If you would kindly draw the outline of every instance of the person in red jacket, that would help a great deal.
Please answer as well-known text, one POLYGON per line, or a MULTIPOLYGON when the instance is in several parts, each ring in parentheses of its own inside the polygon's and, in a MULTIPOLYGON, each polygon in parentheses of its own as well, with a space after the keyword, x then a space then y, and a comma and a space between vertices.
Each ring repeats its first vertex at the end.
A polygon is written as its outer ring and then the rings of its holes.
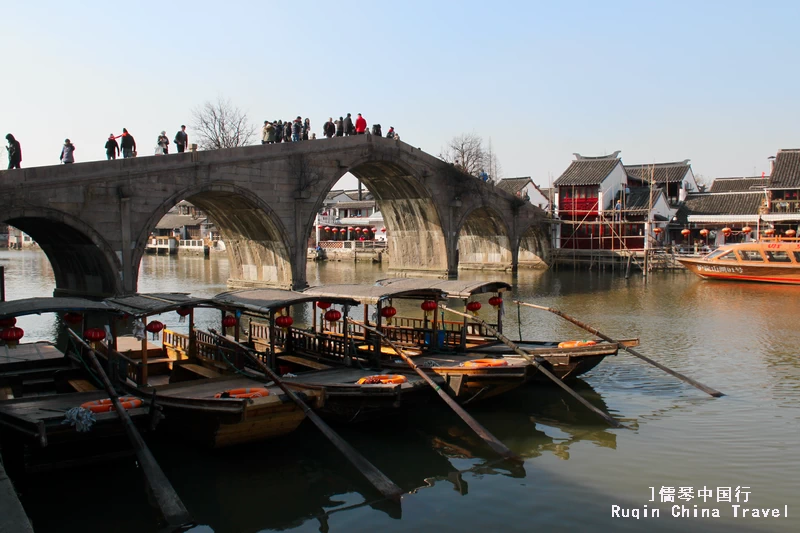
POLYGON ((356 134, 358 135, 365 134, 367 127, 367 123, 360 113, 358 113, 358 117, 355 123, 356 134))

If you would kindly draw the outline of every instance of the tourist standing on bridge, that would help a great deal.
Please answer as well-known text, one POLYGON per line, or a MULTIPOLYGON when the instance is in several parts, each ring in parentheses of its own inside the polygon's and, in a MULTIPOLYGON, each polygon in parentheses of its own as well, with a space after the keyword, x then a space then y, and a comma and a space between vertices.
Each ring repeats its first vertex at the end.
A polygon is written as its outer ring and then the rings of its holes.
POLYGON ((283 138, 283 124, 281 120, 278 120, 274 122, 275 128, 275 142, 278 143, 282 142, 283 138))
POLYGON ((394 139, 396 134, 393 126, 390 126, 390 128, 387 133, 386 137, 392 139, 394 139))
POLYGON ((188 145, 188 135, 186 132, 186 126, 181 124, 181 130, 176 133, 174 140, 178 153, 183 153, 188 145))
POLYGON ((136 153, 136 144, 133 136, 128 132, 126 128, 123 128, 122 139, 120 143, 123 158, 135 157, 136 153))
POLYGON ((105 145, 107 160, 116 159, 120 152, 119 146, 113 133, 111 133, 105 145))
POLYGON ((323 134, 326 138, 331 139, 335 134, 335 128, 332 117, 329 117, 329 119, 323 126, 323 134))
POLYGON ((267 144, 268 134, 267 126, 269 123, 266 119, 263 126, 262 127, 262 136, 261 143, 262 145, 267 144))
POLYGON ((64 145, 60 157, 60 161, 64 164, 69 164, 74 163, 74 155, 75 147, 70 141, 67 137, 64 142, 64 145))
POLYGON ((302 128, 303 130, 302 118, 298 115, 294 121, 293 120, 292 127, 292 142, 299 142, 302 138, 302 128))
POLYGON ((157 140, 158 150, 157 155, 168 155, 168 149, 169 141, 166 135, 166 131, 162 131, 157 140))
POLYGON ((364 135, 367 129, 367 124, 366 120, 362 117, 361 113, 358 113, 358 117, 355 123, 355 131, 356 135, 364 135))
POLYGON ((15 137, 10 133, 5 136, 8 143, 7 147, 9 163, 8 169, 20 169, 22 159, 20 142, 15 139, 15 137))
POLYGON ((343 117, 340 116, 338 120, 334 122, 335 130, 335 135, 338 137, 342 137, 344 133, 343 129, 344 125, 343 117))
POLYGON ((350 113, 348 113, 344 121, 344 132, 345 136, 350 136, 354 134, 355 130, 350 113))
POLYGON ((289 120, 287 120, 284 124, 284 142, 291 142, 292 140, 293 121, 289 120))
POLYGON ((303 121, 302 138, 304 140, 309 140, 309 139, 311 132, 310 120, 311 119, 307 118, 303 121))

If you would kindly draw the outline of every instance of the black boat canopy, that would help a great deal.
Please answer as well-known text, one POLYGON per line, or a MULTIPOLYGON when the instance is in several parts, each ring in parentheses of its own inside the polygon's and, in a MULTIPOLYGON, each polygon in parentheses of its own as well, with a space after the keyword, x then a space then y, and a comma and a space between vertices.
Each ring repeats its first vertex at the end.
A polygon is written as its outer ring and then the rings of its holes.
POLYGON ((466 299, 475 294, 504 292, 512 288, 510 284, 499 281, 442 280, 438 279, 403 278, 390 278, 381 280, 376 283, 381 286, 398 290, 421 290, 425 289, 438 290, 444 293, 450 298, 466 299))
MULTIPOLYGON (((218 306, 243 309, 256 313, 269 314, 270 311, 297 304, 321 299, 317 296, 289 290, 264 288, 266 289, 249 289, 225 292, 214 297, 212 303, 218 306)), ((337 296, 326 298, 334 303, 346 305, 358 305, 357 301, 347 295, 343 296, 337 296)))
POLYGON ((84 312, 89 311, 112 312, 116 310, 104 301, 97 301, 75 297, 37 297, 0 302, 0 318, 12 317, 53 312, 84 312))
POLYGON ((207 298, 195 298, 185 293, 148 293, 108 298, 104 301, 114 310, 137 317, 148 315, 154 315, 175 310, 182 307, 194 307, 211 304, 211 300, 207 298))

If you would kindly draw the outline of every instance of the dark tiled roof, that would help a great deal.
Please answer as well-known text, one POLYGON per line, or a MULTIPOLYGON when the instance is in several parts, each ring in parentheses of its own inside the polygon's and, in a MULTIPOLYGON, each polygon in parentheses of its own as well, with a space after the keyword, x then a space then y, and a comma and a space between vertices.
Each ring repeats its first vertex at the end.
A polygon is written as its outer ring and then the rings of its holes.
MULTIPOLYGON (((650 192, 650 187, 632 187, 626 197, 625 208, 626 212, 639 211, 637 212, 648 213, 650 206, 648 192, 650 192)), ((658 199, 659 195, 663 195, 663 190, 659 188, 654 188, 652 191, 652 205, 655 205, 658 199)))
POLYGON ((689 159, 680 162, 660 163, 652 165, 625 165, 624 167, 627 174, 630 178, 644 182, 650 181, 651 169, 655 183, 667 183, 680 182, 690 168, 689 159))
POLYGON ((589 158, 581 157, 580 159, 573 161, 570 165, 554 183, 555 187, 570 186, 582 186, 599 185, 614 169, 621 161, 616 157, 606 157, 600 158, 589 158))
POLYGON ((712 184, 709 193, 736 192, 743 192, 762 189, 770 184, 769 176, 765 178, 757 177, 732 177, 730 178, 716 178, 712 184))
POLYGON ((531 177, 518 177, 516 178, 508 178, 502 179, 498 182, 496 186, 500 189, 505 191, 511 194, 515 194, 520 191, 530 182, 532 183, 531 177))
POLYGON ((770 188, 800 188, 800 149, 786 149, 778 151, 771 177, 770 188))
POLYGON ((204 222, 205 218, 197 218, 190 215, 181 215, 168 213, 162 217, 162 219, 157 223, 156 228, 159 229, 173 229, 185 226, 199 226, 204 222))
POLYGON ((690 215, 702 214, 711 215, 748 215, 757 214, 764 201, 764 192, 750 192, 712 193, 689 194, 685 202, 684 206, 688 211, 690 215))

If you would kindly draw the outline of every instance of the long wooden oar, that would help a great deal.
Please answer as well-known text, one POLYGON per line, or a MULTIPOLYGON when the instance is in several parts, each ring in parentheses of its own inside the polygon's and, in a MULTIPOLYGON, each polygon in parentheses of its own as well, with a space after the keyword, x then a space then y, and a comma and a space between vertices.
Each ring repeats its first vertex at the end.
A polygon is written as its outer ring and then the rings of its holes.
POLYGON ((625 426, 603 411, 599 409, 590 403, 548 370, 542 363, 545 361, 538 357, 532 357, 521 349, 516 344, 493 328, 487 323, 478 317, 454 310, 442 305, 441 307, 447 311, 470 319, 481 324, 488 331, 509 347, 517 354, 524 358, 546 376, 571 395, 586 407, 602 418, 613 427, 625 427, 625 426))
MULTIPOLYGON (((452 409, 466 422, 468 426, 496 452, 504 458, 520 463, 525 462, 522 458, 513 452, 494 436, 476 420, 472 417, 454 400, 406 355, 401 348, 394 343, 385 335, 378 330, 364 324, 360 324, 361 327, 376 334, 385 340, 412 369, 425 380, 452 409)), ((346 322, 350 319, 345 318, 346 322)))
POLYGON ((518 301, 513 301, 519 305, 548 311, 565 319, 608 342, 614 343, 618 343, 620 348, 677 378, 693 386, 714 397, 720 397, 725 395, 723 393, 696 381, 665 366, 647 357, 635 350, 605 335, 596 329, 556 309, 518 301))
POLYGON ((212 328, 210 332, 217 337, 240 348, 271 379, 302 409, 305 414, 336 447, 359 471, 367 480, 387 498, 399 502, 404 491, 387 477, 340 436, 309 407, 299 396, 287 386, 283 380, 257 357, 253 354, 250 348, 220 335, 212 328))
POLYGON ((150 489, 169 527, 175 529, 191 526, 194 521, 160 467, 139 433, 125 408, 120 403, 118 394, 99 362, 93 349, 72 330, 66 329, 73 340, 85 349, 92 367, 102 382, 104 387, 112 402, 135 452, 150 489))

